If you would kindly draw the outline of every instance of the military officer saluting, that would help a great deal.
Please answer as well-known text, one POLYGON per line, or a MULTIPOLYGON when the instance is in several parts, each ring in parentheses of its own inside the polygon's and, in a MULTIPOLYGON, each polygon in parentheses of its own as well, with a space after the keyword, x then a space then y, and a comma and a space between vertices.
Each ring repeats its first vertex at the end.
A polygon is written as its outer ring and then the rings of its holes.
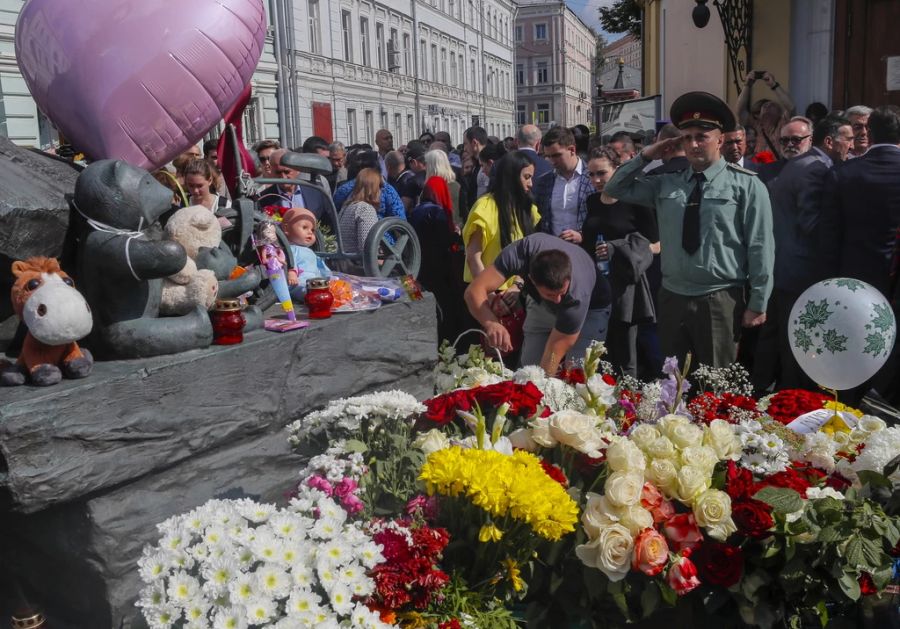
POLYGON ((726 103, 712 94, 691 91, 673 102, 670 112, 672 122, 681 130, 681 136, 664 140, 645 147, 638 157, 620 167, 606 186, 605 193, 623 201, 656 208, 660 234, 663 282, 659 293, 657 319, 662 352, 683 361, 687 352, 693 353, 693 362, 721 367, 735 362, 741 327, 755 327, 764 323, 767 303, 772 290, 774 248, 771 206, 767 190, 753 172, 727 162, 722 156, 723 134, 734 129, 736 119, 726 103), (681 146, 691 166, 684 171, 647 177, 642 175, 643 168, 652 160, 664 158, 681 146))

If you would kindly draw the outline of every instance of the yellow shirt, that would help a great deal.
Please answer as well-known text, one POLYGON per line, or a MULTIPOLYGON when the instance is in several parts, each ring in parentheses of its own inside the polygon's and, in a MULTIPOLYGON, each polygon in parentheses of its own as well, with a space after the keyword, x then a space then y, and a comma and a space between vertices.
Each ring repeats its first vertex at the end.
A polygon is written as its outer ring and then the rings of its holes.
MULTIPOLYGON (((482 262, 486 268, 492 264, 502 249, 499 222, 499 212, 497 204, 491 194, 485 194, 478 199, 468 215, 462 234, 464 242, 467 248, 472 236, 477 230, 482 232, 482 262)), ((512 233, 512 242, 516 241, 524 237, 521 228, 516 221, 512 233)), ((533 223, 536 227, 540 218, 536 205, 531 205, 533 223)), ((467 263, 464 269, 464 282, 471 282, 473 278, 467 263)), ((501 288, 505 288, 513 282, 511 277, 501 288)))

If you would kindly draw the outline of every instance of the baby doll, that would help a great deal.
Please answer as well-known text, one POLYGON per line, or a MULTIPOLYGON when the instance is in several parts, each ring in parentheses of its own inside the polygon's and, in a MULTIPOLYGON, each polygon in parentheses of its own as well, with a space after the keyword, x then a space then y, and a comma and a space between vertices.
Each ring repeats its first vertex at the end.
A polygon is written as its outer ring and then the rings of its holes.
POLYGON ((261 221, 255 228, 255 244, 260 261, 265 269, 266 275, 275 292, 277 298, 290 321, 295 321, 296 319, 285 273, 285 255, 277 243, 276 225, 270 221, 261 221))
POLYGON ((283 216, 282 228, 291 244, 291 250, 296 268, 288 270, 288 283, 290 287, 291 296, 301 301, 305 293, 307 280, 317 278, 330 277, 331 272, 322 259, 318 257, 311 248, 316 243, 316 218, 312 212, 304 208, 293 207, 287 210, 283 216))

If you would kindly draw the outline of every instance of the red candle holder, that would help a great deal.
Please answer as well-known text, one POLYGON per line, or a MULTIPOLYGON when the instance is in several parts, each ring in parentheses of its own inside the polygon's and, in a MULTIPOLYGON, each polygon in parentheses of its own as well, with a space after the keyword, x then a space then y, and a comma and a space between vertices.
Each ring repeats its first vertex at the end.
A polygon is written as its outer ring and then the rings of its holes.
POLYGON ((305 297, 305 302, 308 308, 310 319, 322 319, 331 317, 331 307, 334 301, 334 298, 330 291, 330 284, 328 279, 323 278, 309 279, 306 284, 307 290, 305 297))
POLYGON ((218 300, 210 315, 214 336, 213 343, 220 345, 240 344, 243 340, 243 329, 246 323, 240 303, 236 300, 218 300))

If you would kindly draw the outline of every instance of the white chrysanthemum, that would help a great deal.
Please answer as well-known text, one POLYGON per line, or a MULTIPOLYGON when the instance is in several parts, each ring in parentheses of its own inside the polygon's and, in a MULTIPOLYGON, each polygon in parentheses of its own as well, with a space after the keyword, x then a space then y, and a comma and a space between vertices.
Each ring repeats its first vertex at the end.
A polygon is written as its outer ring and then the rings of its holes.
POLYGON ((248 500, 239 505, 238 509, 241 515, 248 520, 255 523, 260 523, 265 522, 277 511, 275 505, 269 504, 261 504, 248 500))
POLYGON ((268 529, 257 530, 257 535, 252 541, 250 545, 252 551, 256 558, 261 561, 273 561, 280 557, 283 544, 283 542, 279 539, 268 529))
MULTIPOLYGON (((893 459, 900 455, 900 427, 890 427, 871 434, 865 442, 865 447, 850 467, 856 472, 868 470, 883 473, 885 466, 893 459)), ((895 485, 900 485, 900 469, 890 476, 895 485)))
POLYGON ((169 601, 178 605, 183 606, 189 601, 195 598, 200 592, 200 585, 196 578, 190 576, 183 572, 178 572, 171 577, 168 582, 167 594, 169 601))
POLYGON ((246 604, 246 616, 249 625, 262 625, 269 622, 277 610, 276 603, 271 599, 267 597, 255 597, 246 604))
POLYGON ((168 566, 170 561, 164 552, 155 552, 153 553, 145 554, 138 562, 140 576, 145 583, 149 583, 168 575, 169 571, 168 566))
POLYGON ((332 563, 325 561, 320 561, 316 566, 316 571, 319 581, 326 590, 332 589, 337 583, 337 567, 332 563))
POLYGON ((329 597, 332 608, 339 614, 344 615, 349 614, 353 608, 353 595, 351 591, 346 585, 341 583, 336 585, 329 590, 329 597))
POLYGON ((174 605, 163 605, 147 609, 145 616, 150 629, 168 629, 174 626, 181 618, 181 608, 174 605))
POLYGON ((311 537, 323 540, 329 540, 336 536, 342 529, 340 522, 331 518, 323 518, 318 520, 310 532, 311 537))
POLYGON ((199 596, 194 599, 186 603, 183 607, 183 616, 185 620, 189 625, 208 626, 209 621, 208 617, 208 613, 211 607, 211 603, 202 596, 199 596))
POLYGON ((294 585, 304 589, 312 586, 316 578, 312 567, 306 563, 295 563, 291 569, 291 577, 294 585))
POLYGON ((243 607, 234 606, 236 607, 226 607, 217 609, 214 618, 213 625, 213 629, 247 629, 248 624, 243 607))
POLYGON ((265 564, 256 571, 258 582, 257 587, 263 596, 275 598, 282 598, 286 596, 290 590, 292 582, 287 572, 280 567, 273 564, 265 564))
POLYGON ((324 409, 310 413, 288 426, 291 444, 297 445, 306 441, 312 436, 335 432, 350 433, 358 429, 363 418, 367 419, 371 426, 376 426, 386 419, 403 419, 423 413, 425 408, 416 398, 405 392, 395 390, 375 393, 333 401, 324 409))
POLYGON ((357 603, 354 607, 351 614, 351 620, 352 626, 364 629, 379 629, 392 626, 381 621, 379 614, 369 609, 361 603, 357 603))
POLYGON ((376 565, 383 562, 384 558, 382 554, 383 547, 381 545, 371 541, 369 541, 362 546, 356 549, 358 557, 364 566, 369 569, 373 568, 376 565))
POLYGON ((142 608, 146 609, 165 606, 167 599, 164 582, 155 582, 142 590, 139 600, 136 602, 136 606, 142 608))
POLYGON ((303 616, 317 611, 320 607, 321 603, 321 599, 319 595, 305 588, 294 588, 291 592, 286 605, 286 613, 290 616, 303 616))
POLYGON ((257 581, 253 575, 245 573, 240 573, 228 584, 228 590, 230 598, 233 602, 245 605, 257 595, 257 581))

